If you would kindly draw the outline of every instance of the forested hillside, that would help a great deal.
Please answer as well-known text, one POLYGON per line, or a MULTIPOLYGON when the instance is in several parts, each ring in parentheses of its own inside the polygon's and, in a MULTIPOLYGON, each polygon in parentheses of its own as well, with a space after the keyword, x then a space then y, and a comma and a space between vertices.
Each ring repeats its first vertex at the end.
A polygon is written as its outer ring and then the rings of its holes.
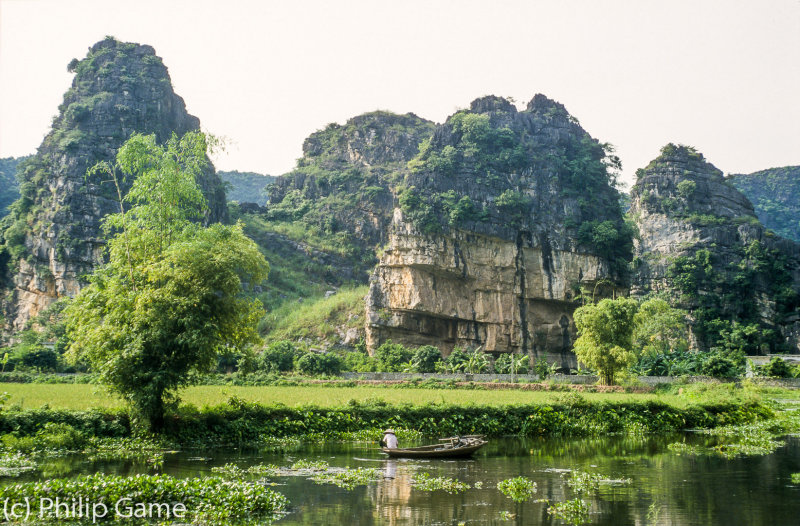
POLYGON ((262 206, 266 204, 268 197, 267 190, 267 186, 275 180, 275 177, 253 172, 240 172, 235 170, 233 171, 217 171, 218 175, 226 185, 226 199, 231 202, 246 203, 254 203, 262 206))
POLYGON ((19 196, 19 187, 18 182, 15 176, 18 164, 29 157, 21 157, 17 158, 11 157, 0 159, 0 218, 4 217, 8 212, 8 206, 16 200, 19 196))
POLYGON ((789 166, 778 168, 773 168, 748 174, 734 174, 727 179, 738 189, 747 196, 752 203, 759 220, 767 227, 784 237, 800 242, 800 166, 789 166))

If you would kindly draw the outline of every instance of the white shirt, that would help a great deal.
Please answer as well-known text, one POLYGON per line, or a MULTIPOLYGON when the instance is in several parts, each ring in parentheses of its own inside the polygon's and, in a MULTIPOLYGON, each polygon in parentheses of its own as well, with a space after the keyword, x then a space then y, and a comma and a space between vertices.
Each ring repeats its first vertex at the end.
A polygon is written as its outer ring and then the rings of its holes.
POLYGON ((392 449, 396 449, 398 446, 398 442, 397 437, 393 434, 386 434, 384 437, 384 441, 386 445, 386 447, 392 449))

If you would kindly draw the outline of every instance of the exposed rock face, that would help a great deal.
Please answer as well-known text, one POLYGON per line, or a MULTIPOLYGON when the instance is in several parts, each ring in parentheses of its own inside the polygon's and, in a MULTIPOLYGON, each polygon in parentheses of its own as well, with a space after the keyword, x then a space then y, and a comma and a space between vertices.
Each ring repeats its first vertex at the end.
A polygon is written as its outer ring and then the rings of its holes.
POLYGON ((561 105, 538 94, 521 113, 508 100, 489 96, 473 102, 469 111, 458 112, 437 128, 429 144, 422 145, 419 156, 412 161, 393 219, 389 242, 373 274, 367 304, 369 349, 389 339, 413 345, 433 344, 448 352, 455 346, 481 347, 490 352, 519 352, 558 359, 564 367, 574 366, 574 356, 570 351, 576 335, 572 317, 579 293, 613 295, 627 288, 619 263, 630 249, 630 235, 625 233, 618 201, 618 193, 610 184, 603 148, 586 134, 561 105), (616 249, 597 243, 597 231, 605 229, 616 249))
POLYGON ((692 312, 697 348, 707 348, 716 344, 720 332, 707 322, 715 317, 742 324, 755 323, 763 329, 775 331, 781 335, 766 343, 764 350, 773 350, 782 344, 783 350, 798 349, 797 294, 800 289, 800 245, 772 234, 757 220, 751 202, 722 176, 721 172, 692 148, 670 144, 662 150, 662 154, 637 174, 638 180, 632 191, 631 213, 638 227, 639 237, 636 244, 631 294, 642 295, 652 291, 666 291, 673 302, 692 312))
MULTIPOLYGON (((180 135, 199 128, 199 120, 186 112, 184 101, 173 92, 167 69, 150 46, 126 43, 107 38, 91 47, 86 58, 80 61, 74 60, 69 67, 76 75, 50 131, 35 155, 22 169, 21 202, 4 235, 6 250, 10 255, 6 272, 13 275, 13 290, 6 298, 6 319, 16 329, 60 297, 76 295, 84 281, 83 276, 90 273, 102 259, 104 243, 100 228, 102 217, 120 209, 113 184, 99 175, 87 176, 87 169, 99 161, 113 161, 118 148, 134 132, 156 135, 158 141, 164 141, 174 133, 180 135)), ((220 220, 226 212, 223 186, 210 164, 199 182, 209 203, 208 221, 220 220)))

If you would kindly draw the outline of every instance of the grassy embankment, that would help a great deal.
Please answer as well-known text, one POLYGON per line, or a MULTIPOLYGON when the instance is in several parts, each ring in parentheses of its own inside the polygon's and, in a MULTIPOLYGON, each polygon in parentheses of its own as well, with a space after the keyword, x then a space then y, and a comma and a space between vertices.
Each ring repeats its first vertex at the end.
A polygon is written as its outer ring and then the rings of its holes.
MULTIPOLYGON (((226 402, 232 397, 249 402, 272 405, 330 407, 346 407, 351 400, 362 404, 381 400, 392 405, 420 405, 433 403, 472 406, 489 406, 547 404, 558 403, 569 396, 563 392, 548 391, 447 389, 427 389, 392 387, 267 386, 196 386, 183 389, 181 396, 182 402, 198 407, 219 405, 226 402)), ((122 408, 124 404, 120 399, 108 393, 102 386, 87 384, 19 384, 5 383, 0 388, 11 396, 6 404, 26 410, 47 406, 52 409, 82 410, 122 408)), ((706 392, 695 390, 694 395, 671 393, 581 393, 581 397, 588 403, 637 403, 658 402, 678 408, 684 408, 695 403, 713 403, 731 400, 717 391, 706 392)))
MULTIPOLYGON (((549 392, 358 387, 283 386, 251 387, 200 386, 187 389, 182 393, 184 403, 169 420, 165 434, 173 443, 183 446, 266 444, 286 438, 331 439, 376 438, 385 427, 393 427, 428 436, 480 433, 490 436, 598 436, 621 433, 661 433, 755 422, 772 417, 774 413, 754 388, 743 389, 728 385, 693 385, 677 391, 654 394, 549 392)), ((6 410, 0 412, 0 435, 11 432, 20 437, 36 435, 47 423, 68 424, 88 436, 127 436, 135 429, 132 420, 119 401, 106 395, 96 386, 77 384, 56 385, 8 384, 4 386, 10 397, 6 410)))

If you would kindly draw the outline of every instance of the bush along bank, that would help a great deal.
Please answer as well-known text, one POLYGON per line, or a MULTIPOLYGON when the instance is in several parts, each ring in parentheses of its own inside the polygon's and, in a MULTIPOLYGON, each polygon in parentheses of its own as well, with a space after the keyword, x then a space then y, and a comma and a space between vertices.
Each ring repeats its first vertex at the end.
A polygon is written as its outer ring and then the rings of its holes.
MULTIPOLYGON (((352 403, 345 407, 334 408, 270 406, 247 402, 234 398, 224 404, 202 409, 184 405, 167 419, 163 438, 180 447, 227 445, 264 445, 276 440, 295 438, 336 439, 359 437, 369 440, 379 437, 381 430, 390 427, 412 430, 430 437, 463 434, 484 434, 488 436, 591 436, 631 433, 664 433, 692 429, 744 424, 772 418, 775 414, 766 404, 756 400, 701 402, 683 408, 656 401, 608 402, 589 402, 575 392, 563 396, 555 403, 489 407, 432 404, 420 406, 403 405, 394 406, 379 402, 367 404, 352 403)), ((0 413, 0 434, 18 437, 34 436, 49 423, 66 424, 87 437, 123 437, 135 432, 135 426, 126 412, 109 410, 75 411, 39 409, 25 411, 7 410, 0 413)))

